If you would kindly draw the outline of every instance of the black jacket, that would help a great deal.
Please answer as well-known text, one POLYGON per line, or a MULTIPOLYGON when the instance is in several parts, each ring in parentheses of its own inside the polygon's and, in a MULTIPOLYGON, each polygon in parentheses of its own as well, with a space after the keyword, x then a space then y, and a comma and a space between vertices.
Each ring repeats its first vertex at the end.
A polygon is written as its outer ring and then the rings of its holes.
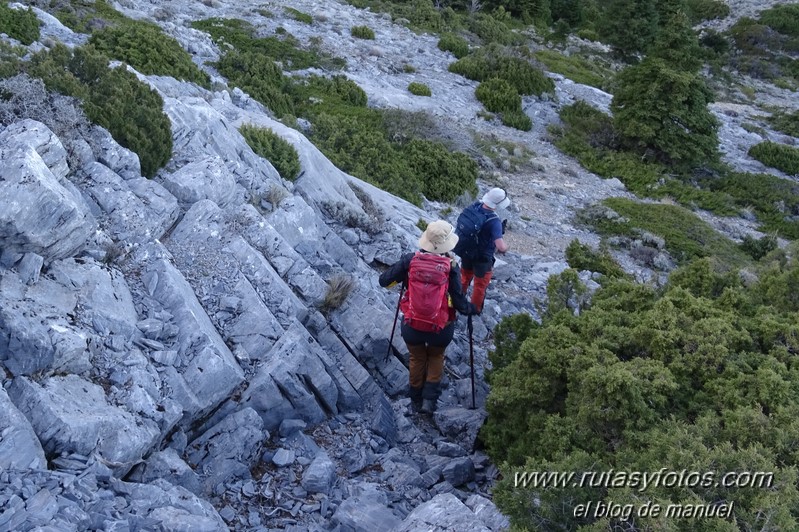
MULTIPOLYGON (((475 306, 467 300, 462 291, 460 269, 456 262, 451 259, 451 266, 449 276, 449 281, 448 292, 454 308, 463 315, 477 314, 475 306)), ((408 273, 411 260, 416 253, 408 253, 402 256, 400 260, 391 266, 379 276, 379 283, 382 287, 386 287, 393 283, 406 283, 408 278, 408 273)))

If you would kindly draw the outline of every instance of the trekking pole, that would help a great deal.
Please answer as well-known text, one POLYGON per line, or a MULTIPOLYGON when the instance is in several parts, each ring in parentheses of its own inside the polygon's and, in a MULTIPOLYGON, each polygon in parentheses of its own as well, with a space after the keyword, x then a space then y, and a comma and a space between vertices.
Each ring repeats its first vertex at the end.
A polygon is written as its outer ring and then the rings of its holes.
POLYGON ((475 386, 474 363, 473 338, 473 330, 472 315, 469 315, 467 321, 467 327, 469 335, 470 360, 471 370, 471 381, 472 403, 472 409, 476 409, 475 400, 475 386))
POLYGON ((406 284, 404 281, 401 286, 400 292, 394 319, 387 351, 386 358, 390 355, 397 322, 400 308, 400 304, 402 299, 403 293, 405 289, 406 284))

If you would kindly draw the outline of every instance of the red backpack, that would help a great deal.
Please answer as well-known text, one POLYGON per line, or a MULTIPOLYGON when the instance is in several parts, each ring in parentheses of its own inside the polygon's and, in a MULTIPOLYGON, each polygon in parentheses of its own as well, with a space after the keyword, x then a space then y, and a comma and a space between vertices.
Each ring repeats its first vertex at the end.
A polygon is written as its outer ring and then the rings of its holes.
POLYGON ((451 260, 446 256, 428 253, 417 252, 410 262, 408 276, 408 287, 402 299, 400 306, 406 323, 416 330, 427 332, 440 332, 447 324, 454 319, 454 310, 450 307, 448 294, 451 260))

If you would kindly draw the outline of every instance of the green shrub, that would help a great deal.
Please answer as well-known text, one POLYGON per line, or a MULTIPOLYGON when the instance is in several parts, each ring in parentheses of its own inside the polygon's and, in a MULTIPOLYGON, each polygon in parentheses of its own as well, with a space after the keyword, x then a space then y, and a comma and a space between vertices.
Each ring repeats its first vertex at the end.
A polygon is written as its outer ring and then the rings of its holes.
POLYGON ((351 30, 351 35, 354 37, 367 40, 375 40, 375 34, 373 30, 367 26, 354 26, 351 30))
POLYGON ((311 139, 318 148, 338 167, 346 172, 420 206, 422 188, 403 156, 388 139, 382 124, 382 117, 379 111, 372 109, 351 110, 339 109, 333 112, 323 112, 315 116, 311 139))
POLYGON ((79 99, 88 118, 93 122, 107 129, 118 143, 136 153, 139 158, 143 175, 150 178, 170 159, 172 150, 171 123, 163 111, 163 101, 159 94, 147 85, 139 81, 136 75, 123 68, 108 69, 108 58, 89 45, 70 50, 62 45, 58 45, 48 52, 42 52, 33 57, 28 67, 29 75, 43 79, 47 88, 79 99))
POLYGON ((6 43, 0 42, 0 79, 4 79, 18 74, 21 70, 20 61, 27 53, 27 48, 19 46, 12 46, 6 43))
POLYGON ((425 84, 417 82, 411 82, 408 86, 408 91, 415 95, 420 96, 431 96, 431 91, 429 87, 425 84))
POLYGON ((242 89, 270 109, 277 116, 296 115, 291 97, 283 90, 288 81, 283 75, 281 69, 267 56, 254 52, 239 52, 234 50, 227 53, 217 62, 216 66, 220 73, 226 77, 231 85, 242 89))
POLYGON ((306 24, 313 24, 313 17, 310 15, 288 6, 284 6, 285 12, 294 19, 298 21, 302 22, 306 24))
POLYGON ((795 175, 799 174, 799 149, 794 147, 767 141, 754 145, 749 150, 749 155, 766 165, 777 169, 790 175, 795 175))
POLYGON ((773 235, 766 235, 759 239, 757 239, 747 234, 743 239, 740 245, 741 249, 755 260, 759 260, 767 255, 778 247, 777 238, 773 235))
POLYGON ((55 14, 60 22, 75 32, 80 33, 91 34, 94 29, 112 24, 130 22, 131 20, 115 9, 105 0, 96 0, 92 2, 59 2, 55 3, 57 10, 55 14))
POLYGON ((493 461, 505 465, 493 495, 498 507, 510 517, 513 529, 568 530, 662 529, 682 531, 702 530, 758 529, 766 517, 777 530, 797 528, 799 495, 796 489, 795 451, 790 443, 798 437, 794 352, 796 328, 795 302, 785 301, 785 311, 760 300, 767 294, 773 301, 796 285, 799 269, 795 262, 769 272, 752 288, 746 289, 729 276, 715 274, 704 260, 673 274, 670 283, 659 291, 626 280, 608 284, 594 294, 592 306, 577 317, 559 314, 544 319, 540 326, 511 323, 507 317, 497 329, 496 343, 504 348, 491 375, 491 392, 487 401, 488 419, 480 434, 493 461), (613 485, 610 481, 546 487, 521 484, 515 472, 534 471, 590 471, 672 471, 710 472, 716 480, 727 471, 772 471, 774 480, 767 486, 725 488, 716 483, 695 486, 613 485), (642 507, 646 503, 714 504, 735 501, 735 525, 721 519, 655 519, 648 517, 580 517, 575 508, 590 501, 642 507))
POLYGON ((469 44, 465 39, 452 33, 445 33, 441 35, 437 46, 441 50, 450 52, 458 59, 462 58, 469 54, 469 44))
POLYGON ((90 86, 90 95, 88 100, 84 102, 84 109, 91 120, 107 129, 119 144, 135 152, 139 156, 142 174, 147 177, 153 177, 159 169, 165 165, 171 157, 172 149, 171 124, 168 118, 163 112, 163 100, 157 92, 138 80, 137 76, 121 67, 112 69, 90 86))
POLYGON ((630 278, 613 258, 605 247, 596 252, 588 246, 575 239, 567 246, 565 254, 568 263, 570 267, 576 270, 586 270, 599 273, 608 277, 615 278, 630 278))
POLYGON ((609 116, 582 101, 561 109, 560 117, 565 127, 561 129, 550 128, 556 146, 564 152, 577 158, 585 168, 604 177, 617 178, 631 191, 640 196, 657 198, 670 197, 684 204, 695 206, 723 215, 735 215, 737 211, 726 194, 714 192, 702 187, 691 173, 681 173, 660 163, 648 160, 637 153, 623 150, 617 133, 609 116))
POLYGON ((741 207, 753 209, 762 225, 761 230, 768 232, 775 232, 781 236, 792 239, 799 239, 799 191, 799 184, 791 180, 781 178, 768 174, 732 173, 721 178, 710 181, 710 189, 734 198, 735 204, 741 207))
POLYGON ((367 95, 356 83, 344 76, 340 75, 325 77, 312 75, 295 80, 284 88, 293 101, 296 115, 305 117, 313 121, 317 117, 323 114, 348 114, 354 108, 365 108, 367 104, 367 95))
POLYGON ((743 266, 749 259, 732 241, 718 233, 708 224, 687 209, 675 205, 643 203, 623 198, 610 198, 602 202, 623 218, 617 219, 595 219, 591 221, 596 229, 603 235, 617 235, 636 236, 642 230, 664 238, 667 251, 682 265, 696 258, 709 257, 717 257, 720 262, 730 267, 743 266))
POLYGON ((436 201, 452 202, 465 192, 473 195, 477 193, 476 180, 478 176, 478 168, 476 163, 465 154, 448 150, 443 144, 424 140, 413 139, 401 148, 402 157, 406 160, 416 179, 420 182, 423 194, 429 199, 436 201))
POLYGON ((520 94, 525 95, 535 94, 539 96, 545 92, 554 92, 554 82, 550 79, 539 69, 523 58, 512 55, 508 49, 496 45, 492 45, 481 49, 449 65, 449 71, 460 74, 469 79, 477 81, 484 81, 491 78, 501 78, 512 84, 520 94))
POLYGON ((248 125, 242 125, 239 130, 242 135, 255 153, 271 162, 282 178, 292 181, 299 175, 301 168, 298 154, 293 145, 286 141, 269 129, 248 125))
POLYGON ((493 16, 481 13, 476 13, 469 22, 469 29, 479 37, 486 44, 495 43, 503 45, 516 45, 524 42, 524 37, 514 32, 502 21, 498 20, 493 16))
POLYGON ((788 113, 779 111, 768 118, 769 123, 776 129, 788 135, 799 138, 799 111, 795 111, 788 113))
POLYGON ((692 25, 695 25, 707 20, 720 19, 727 17, 730 13, 730 8, 725 2, 718 0, 687 0, 687 10, 689 14, 692 25))
POLYGON ((552 50, 543 49, 535 52, 534 57, 546 66, 547 70, 558 73, 576 82, 606 90, 610 89, 610 83, 614 76, 614 72, 608 68, 597 65, 595 61, 591 61, 574 54, 567 56, 552 50))
POLYGON ((523 131, 530 131, 532 128, 532 119, 522 111, 509 111, 501 114, 501 120, 504 125, 523 131))
POLYGON ((439 32, 447 26, 441 13, 436 7, 431 0, 413 0, 410 2, 392 3, 388 9, 391 13, 394 20, 401 19, 406 19, 409 23, 409 27, 422 31, 439 32))
POLYGON ((667 285, 661 290, 624 280, 607 283, 593 295, 591 306, 576 316, 566 313, 545 314, 539 327, 522 316, 507 317, 496 329, 497 352, 492 353, 491 391, 487 401, 488 418, 480 434, 493 461, 502 465, 502 480, 495 486, 494 501, 510 517, 513 530, 667 530, 671 531, 761 529, 765 518, 775 530, 794 530, 799 523, 794 441, 799 438, 796 352, 799 265, 796 260, 773 263, 750 288, 744 288, 734 275, 714 272, 708 260, 699 260, 673 273, 667 285), (766 485, 726 487, 715 481, 691 486, 616 483, 610 480, 580 483, 581 472, 654 471, 708 473, 717 481, 728 471, 770 471, 774 477, 766 485), (729 504, 734 501, 734 521, 714 518, 700 520, 665 518, 580 515, 574 510, 591 500, 593 507, 611 502, 636 509, 648 504, 729 504), (516 473, 535 471, 575 472, 578 481, 546 486, 525 485, 516 473))
POLYGON ((787 3, 774 6, 761 12, 759 16, 761 22, 772 28, 780 33, 794 37, 799 37, 799 4, 793 3, 787 3))
POLYGON ((89 41, 95 48, 109 57, 129 64, 144 75, 160 75, 171 76, 177 79, 193 82, 205 87, 210 88, 210 78, 194 64, 190 56, 174 38, 165 34, 157 25, 139 21, 134 21, 107 27, 95 31, 89 41))
POLYGON ((340 58, 333 57, 322 53, 317 46, 310 45, 309 49, 305 49, 296 38, 284 32, 280 36, 261 38, 256 37, 256 30, 250 23, 237 19, 226 19, 214 18, 191 22, 192 27, 209 33, 214 41, 224 49, 232 46, 237 52, 244 54, 259 55, 274 61, 279 61, 283 70, 300 70, 315 67, 330 70, 341 69, 346 65, 346 61, 340 58))
POLYGON ((38 40, 40 36, 40 24, 38 19, 32 9, 11 9, 5 1, 0 4, 0 33, 4 33, 25 45, 29 45, 38 40))
POLYGON ((476 98, 485 106, 488 111, 495 113, 521 111, 521 99, 516 89, 508 81, 498 78, 491 78, 479 84, 475 91, 476 98))
POLYGON ((779 32, 764 22, 745 17, 738 20, 727 32, 735 44, 736 53, 730 57, 729 64, 739 71, 756 78, 770 80, 780 85, 795 89, 799 80, 799 61, 793 58, 799 51, 799 38, 794 34, 785 34, 780 31, 791 32, 790 28, 795 26, 795 20, 791 15, 796 9, 777 10, 778 15, 767 16, 766 20, 782 28, 779 32))

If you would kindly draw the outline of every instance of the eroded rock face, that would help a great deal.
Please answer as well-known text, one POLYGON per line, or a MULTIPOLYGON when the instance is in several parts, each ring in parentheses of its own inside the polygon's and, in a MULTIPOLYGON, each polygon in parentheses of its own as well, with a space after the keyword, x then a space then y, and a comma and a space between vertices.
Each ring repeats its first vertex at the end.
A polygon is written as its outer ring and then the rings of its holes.
POLYGON ((22 258, 25 253, 34 253, 40 256, 47 262, 73 256, 83 248, 96 227, 96 222, 83 201, 64 186, 39 153, 44 153, 56 172, 63 172, 63 160, 59 153, 65 150, 54 136, 47 136, 43 125, 30 121, 18 125, 15 131, 4 130, 0 135, 0 158, 3 162, 0 172, 0 239, 3 243, 3 262, 13 264, 22 258), (10 139, 11 134, 18 135, 18 141, 10 139))

